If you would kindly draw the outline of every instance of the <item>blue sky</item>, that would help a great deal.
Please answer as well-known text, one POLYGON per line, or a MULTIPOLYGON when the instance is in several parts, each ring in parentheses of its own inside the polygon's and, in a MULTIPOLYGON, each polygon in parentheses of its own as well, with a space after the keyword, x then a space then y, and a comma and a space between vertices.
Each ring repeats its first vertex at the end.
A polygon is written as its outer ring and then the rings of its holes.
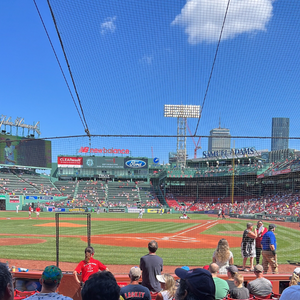
MULTIPOLYGON (((124 134, 176 135, 177 119, 163 117, 163 104, 185 104, 202 105, 214 57, 226 7, 227 0, 206 1, 202 0, 178 1, 167 0, 157 1, 134 1, 50 0, 52 6, 91 134, 124 134)), ((300 78, 299 74, 300 50, 300 1, 243 0, 231 0, 218 55, 197 134, 207 136, 211 129, 218 127, 220 116, 222 127, 229 128, 232 136, 270 136, 272 117, 290 117, 290 137, 299 137, 299 112, 300 78)), ((29 125, 40 120, 42 137, 84 135, 84 130, 58 66, 33 1, 5 0, 0 2, 0 35, 1 39, 0 84, 1 114, 14 118, 22 116, 29 125)), ((92 140, 92 148, 129 148, 133 156, 151 156, 151 146, 155 156, 166 162, 168 151, 176 151, 176 139, 172 138, 97 138, 92 140)), ((70 79, 46 0, 36 0, 46 26, 70 84, 70 79)), ((75 154, 79 146, 88 146, 87 139, 79 139, 53 141, 53 155, 64 154, 75 154)), ((259 140, 235 139, 235 147, 255 146, 259 149, 270 149, 270 140, 259 140)), ((188 156, 193 157, 193 142, 187 139, 188 156)), ((188 119, 190 130, 195 131, 197 120, 188 119)), ((299 141, 290 141, 290 147, 300 149, 299 141)), ((207 138, 201 140, 203 151, 207 151, 207 138)))

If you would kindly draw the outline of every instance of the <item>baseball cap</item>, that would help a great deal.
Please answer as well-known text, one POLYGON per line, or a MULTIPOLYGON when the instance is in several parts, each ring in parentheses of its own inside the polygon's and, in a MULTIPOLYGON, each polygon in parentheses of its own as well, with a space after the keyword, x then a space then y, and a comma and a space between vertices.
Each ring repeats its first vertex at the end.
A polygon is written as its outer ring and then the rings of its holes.
POLYGON ((189 270, 191 269, 187 266, 182 266, 181 268, 188 271, 189 270))
POLYGON ((156 275, 157 280, 162 283, 165 283, 165 280, 164 275, 156 275))
POLYGON ((269 229, 277 228, 276 227, 276 225, 274 224, 269 224, 269 229))
POLYGON ((297 274, 298 276, 300 273, 300 267, 298 267, 294 269, 293 273, 297 274))
POLYGON ((45 268, 42 274, 42 279, 44 279, 46 281, 53 281, 55 283, 60 283, 61 280, 63 276, 62 273, 61 269, 53 265, 50 265, 45 268))
POLYGON ((254 266, 254 272, 263 272, 263 266, 259 264, 258 264, 254 266))
POLYGON ((209 270, 209 265, 206 265, 202 267, 204 268, 202 269, 209 270))
POLYGON ((134 266, 134 267, 131 268, 129 274, 130 275, 134 277, 140 277, 141 275, 141 271, 139 267, 134 266))
POLYGON ((176 270, 175 268, 175 274, 180 278, 186 281, 188 287, 191 292, 198 297, 198 300, 211 299, 215 299, 215 292, 216 290, 214 281, 210 272, 204 269, 200 268, 192 269, 188 271, 185 270, 181 268, 177 268, 176 270))
POLYGON ((238 268, 234 265, 230 265, 225 268, 232 273, 238 273, 238 268))

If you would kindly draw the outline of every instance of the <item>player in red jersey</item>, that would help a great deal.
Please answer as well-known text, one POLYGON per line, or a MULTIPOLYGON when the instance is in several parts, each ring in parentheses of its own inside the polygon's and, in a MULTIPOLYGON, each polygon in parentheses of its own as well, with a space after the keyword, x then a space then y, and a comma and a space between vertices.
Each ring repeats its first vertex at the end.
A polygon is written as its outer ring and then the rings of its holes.
POLYGON ((36 218, 39 219, 40 211, 41 211, 40 207, 37 207, 35 212, 36 214, 36 218))
POLYGON ((85 250, 85 260, 81 261, 75 269, 73 273, 77 282, 81 285, 81 283, 77 275, 77 274, 82 273, 82 283, 84 284, 92 274, 96 273, 99 271, 109 271, 109 269, 99 261, 94 259, 93 256, 95 252, 93 247, 87 247, 85 250))
POLYGON ((31 217, 33 210, 32 206, 30 204, 28 212, 29 214, 29 219, 31 219, 31 217))

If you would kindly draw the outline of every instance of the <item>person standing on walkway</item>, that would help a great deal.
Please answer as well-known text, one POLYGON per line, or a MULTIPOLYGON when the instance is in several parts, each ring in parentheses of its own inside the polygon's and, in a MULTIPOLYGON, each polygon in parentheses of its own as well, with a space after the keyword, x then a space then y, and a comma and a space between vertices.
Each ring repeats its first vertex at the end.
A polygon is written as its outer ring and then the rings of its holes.
POLYGON ((96 273, 99 271, 109 271, 109 269, 99 261, 94 259, 93 257, 95 252, 93 247, 88 246, 85 250, 85 259, 80 262, 76 268, 73 273, 76 281, 80 284, 82 284, 81 283, 77 275, 77 274, 82 273, 82 283, 84 284, 92 274, 96 273))
POLYGON ((249 269, 246 268, 246 264, 247 258, 250 258, 250 267, 250 271, 254 271, 254 264, 253 266, 254 257, 256 256, 255 249, 255 240, 257 236, 257 233, 256 228, 253 232, 253 223, 249 222, 248 224, 247 222, 247 227, 243 234, 241 246, 241 250, 243 259, 243 271, 249 271, 249 269))
POLYGON ((269 228, 268 232, 264 234, 264 235, 261 242, 262 246, 262 254, 263 258, 262 262, 264 273, 268 272, 269 265, 271 266, 272 272, 272 273, 276 274, 278 273, 277 252, 276 254, 277 247, 276 238, 274 233, 276 226, 275 224, 269 224, 269 228))
POLYGON ((160 275, 163 269, 163 259, 157 255, 156 254, 157 248, 158 250, 158 245, 156 241, 153 240, 148 243, 148 247, 149 253, 146 255, 140 258, 140 268, 142 272, 142 285, 146 287, 152 292, 160 292, 161 290, 161 285, 159 281, 157 280, 156 275, 160 275))
POLYGON ((255 248, 256 246, 256 264, 259 264, 259 262, 261 254, 262 248, 261 241, 263 237, 263 236, 267 231, 267 227, 266 229, 263 225, 263 221, 261 220, 260 219, 257 223, 257 234, 256 243, 255 248))

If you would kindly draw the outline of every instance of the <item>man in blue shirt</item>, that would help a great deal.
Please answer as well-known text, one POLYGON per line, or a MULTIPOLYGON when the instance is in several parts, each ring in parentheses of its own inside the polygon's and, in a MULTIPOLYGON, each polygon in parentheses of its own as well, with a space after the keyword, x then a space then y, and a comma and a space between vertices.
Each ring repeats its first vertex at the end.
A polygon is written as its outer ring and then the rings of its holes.
POLYGON ((277 274, 278 272, 277 256, 276 252, 277 248, 276 239, 274 233, 276 226, 275 224, 269 224, 269 228, 268 232, 264 234, 264 235, 261 242, 262 246, 262 254, 263 258, 262 262, 264 273, 267 273, 270 264, 272 271, 272 273, 277 274))
POLYGON ((120 299, 125 300, 151 300, 151 295, 149 289, 139 284, 139 280, 141 276, 141 271, 139 267, 132 267, 130 270, 129 274, 130 280, 130 284, 125 286, 121 288, 120 293, 120 299))

